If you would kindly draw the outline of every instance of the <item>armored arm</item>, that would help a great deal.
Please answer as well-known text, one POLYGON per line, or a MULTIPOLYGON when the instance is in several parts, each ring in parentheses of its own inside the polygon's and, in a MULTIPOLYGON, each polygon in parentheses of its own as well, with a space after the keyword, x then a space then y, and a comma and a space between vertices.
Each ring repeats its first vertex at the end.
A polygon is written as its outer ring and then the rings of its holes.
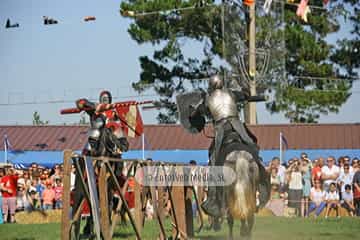
POLYGON ((79 110, 83 110, 87 112, 90 111, 95 111, 96 105, 96 104, 92 102, 85 98, 81 98, 83 99, 79 99, 76 101, 76 105, 79 110))

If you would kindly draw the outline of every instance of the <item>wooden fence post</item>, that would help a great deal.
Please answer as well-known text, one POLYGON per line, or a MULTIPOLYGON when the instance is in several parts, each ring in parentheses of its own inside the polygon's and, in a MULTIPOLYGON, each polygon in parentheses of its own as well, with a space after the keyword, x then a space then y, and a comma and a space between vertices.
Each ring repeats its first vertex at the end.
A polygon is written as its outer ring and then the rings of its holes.
POLYGON ((140 233, 142 232, 143 226, 143 222, 144 214, 142 210, 142 203, 141 194, 142 188, 140 184, 135 180, 134 194, 135 196, 135 204, 134 215, 135 223, 140 233))
POLYGON ((100 212, 100 222, 102 235, 104 240, 110 240, 111 238, 110 220, 109 211, 111 211, 109 204, 108 195, 108 187, 107 174, 107 170, 105 164, 102 164, 101 168, 100 169, 100 174, 98 179, 99 191, 100 212))
POLYGON ((185 194, 185 206, 186 212, 185 210, 186 217, 185 222, 186 220, 186 232, 188 237, 194 237, 194 230, 193 213, 192 204, 193 204, 192 200, 193 192, 192 187, 186 186, 185 188, 184 186, 185 194))
POLYGON ((64 240, 69 240, 70 238, 70 230, 71 226, 70 211, 70 179, 71 172, 72 158, 71 160, 72 155, 72 151, 67 149, 63 153, 64 158, 63 161, 63 207, 62 211, 61 230, 61 239, 64 240))
MULTIPOLYGON (((187 225, 186 218, 185 197, 185 187, 180 185, 178 181, 176 186, 172 186, 171 194, 173 199, 172 206, 171 206, 174 210, 176 218, 176 221, 173 215, 172 216, 173 234, 173 238, 176 239, 177 237, 181 239, 187 239, 187 225)), ((180 166, 176 167, 174 173, 178 176, 182 176, 183 172, 183 171, 180 166)))

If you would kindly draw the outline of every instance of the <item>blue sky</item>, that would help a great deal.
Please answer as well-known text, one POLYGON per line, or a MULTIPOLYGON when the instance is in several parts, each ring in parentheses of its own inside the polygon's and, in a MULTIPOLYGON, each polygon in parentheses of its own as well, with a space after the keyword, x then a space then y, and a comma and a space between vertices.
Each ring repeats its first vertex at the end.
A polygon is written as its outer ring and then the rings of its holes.
MULTIPOLYGON (((25 105, 15 105, 5 106, 1 104, 21 102, 64 100, 71 100, 83 97, 96 98, 100 89, 109 89, 121 100, 131 99, 142 100, 155 99, 154 93, 150 91, 141 96, 132 90, 131 83, 137 81, 140 71, 138 57, 142 55, 150 55, 154 49, 151 45, 138 45, 128 36, 127 29, 130 21, 121 17, 119 11, 120 1, 108 0, 56 0, 52 1, 44 0, 0 0, 0 82, 0 112, 1 110, 0 124, 31 124, 33 111, 39 111, 43 120, 50 120, 50 124, 57 124, 78 122, 80 115, 62 116, 58 113, 61 108, 73 107, 73 103, 25 105), (59 19, 59 25, 45 26, 41 23, 44 15, 59 19), (4 29, 7 17, 20 24, 20 28, 14 29, 4 29), (93 15, 97 18, 96 22, 84 23, 81 18, 88 15, 93 15)), ((354 111, 360 100, 360 83, 354 85, 354 94, 347 103, 341 108, 340 113, 321 117, 320 122, 357 122, 360 117, 360 111, 354 111)), ((263 104, 258 104, 258 117, 259 123, 284 123, 289 122, 280 115, 270 115, 265 109, 263 104)), ((143 113, 145 123, 156 123, 156 111, 148 111, 143 113)), ((197 47, 187 46, 191 49, 197 47)))

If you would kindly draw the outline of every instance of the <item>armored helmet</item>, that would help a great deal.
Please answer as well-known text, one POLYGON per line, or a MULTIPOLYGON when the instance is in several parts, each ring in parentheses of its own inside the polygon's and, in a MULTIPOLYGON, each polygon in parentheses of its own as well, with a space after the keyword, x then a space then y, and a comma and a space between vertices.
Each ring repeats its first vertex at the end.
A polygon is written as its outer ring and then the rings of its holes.
POLYGON ((224 84, 223 80, 220 76, 216 74, 217 75, 214 75, 210 78, 209 83, 209 90, 212 91, 216 89, 220 89, 223 88, 224 84))
POLYGON ((104 92, 103 90, 100 94, 99 98, 99 102, 103 104, 111 104, 112 102, 112 96, 110 92, 106 90, 104 92))

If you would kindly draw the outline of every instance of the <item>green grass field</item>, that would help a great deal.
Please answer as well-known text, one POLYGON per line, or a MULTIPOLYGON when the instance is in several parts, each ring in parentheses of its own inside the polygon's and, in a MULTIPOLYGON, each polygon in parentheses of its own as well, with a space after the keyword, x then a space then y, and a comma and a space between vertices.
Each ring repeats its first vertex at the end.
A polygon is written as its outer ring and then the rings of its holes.
MULTIPOLYGON (((298 239, 314 239, 318 240, 333 239, 339 240, 348 239, 354 240, 359 239, 360 233, 360 218, 352 218, 346 217, 339 219, 332 218, 328 219, 321 218, 317 219, 284 218, 280 217, 257 217, 254 229, 253 239, 265 240, 298 239)), ((13 224, 8 224, 4 225, 0 225, 0 239, 23 240, 51 240, 60 238, 60 224, 33 224, 29 225, 13 224)), ((205 229, 196 235, 194 239, 225 239, 227 235, 227 225, 223 223, 222 231, 216 233, 205 229)), ((143 239, 155 239, 159 231, 154 221, 147 221, 143 233, 143 239)), ((119 226, 116 231, 113 239, 136 239, 131 228, 119 226)), ((239 235, 239 222, 235 223, 235 240, 239 235)), ((166 227, 170 232, 170 226, 166 227)))

